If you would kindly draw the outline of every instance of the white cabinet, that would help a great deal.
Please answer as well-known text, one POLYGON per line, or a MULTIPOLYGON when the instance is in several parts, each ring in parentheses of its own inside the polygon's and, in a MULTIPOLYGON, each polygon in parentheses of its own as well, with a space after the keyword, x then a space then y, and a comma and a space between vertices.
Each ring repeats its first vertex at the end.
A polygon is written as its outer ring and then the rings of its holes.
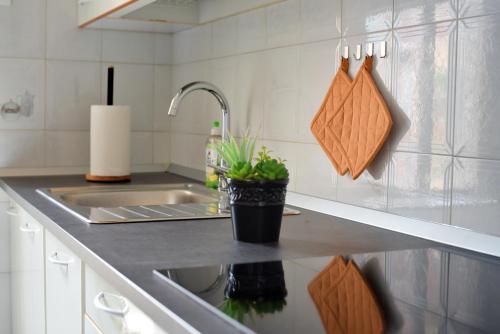
POLYGON ((11 304, 12 334, 41 334, 45 333, 44 254, 44 231, 42 226, 31 217, 15 203, 11 203, 7 213, 10 215, 11 257, 11 304))
POLYGON ((90 268, 86 265, 85 270, 85 304, 86 317, 89 317, 103 334, 127 333, 142 334, 167 334, 160 328, 147 316, 139 309, 127 299, 120 294, 115 288, 102 278, 90 268))
POLYGON ((102 333, 97 327, 95 323, 86 315, 85 314, 84 321, 84 334, 102 334, 102 333))
POLYGON ((45 250, 46 258, 45 262, 46 270, 46 319, 47 333, 52 334, 82 334, 82 264, 80 259, 50 233, 46 231, 46 241, 45 250))
POLYGON ((72 0, 79 2, 78 10, 79 26, 83 27, 102 29, 146 31, 169 33, 181 30, 258 8, 280 2, 285 0, 247 0, 243 1, 225 0, 206 0, 190 1, 168 0, 72 0))

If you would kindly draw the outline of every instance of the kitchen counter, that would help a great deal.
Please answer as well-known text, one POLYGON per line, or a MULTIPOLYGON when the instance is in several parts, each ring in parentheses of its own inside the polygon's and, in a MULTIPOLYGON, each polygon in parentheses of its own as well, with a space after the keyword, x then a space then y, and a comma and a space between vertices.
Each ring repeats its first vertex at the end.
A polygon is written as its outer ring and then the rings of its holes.
MULTIPOLYGON (((300 208, 301 215, 284 217, 280 243, 263 245, 240 243, 233 240, 230 219, 216 219, 93 225, 85 223, 36 193, 37 188, 89 185, 81 175, 68 176, 5 177, 1 179, 0 184, 6 193, 100 274, 114 284, 121 292, 150 316, 161 326, 166 324, 164 317, 167 308, 199 331, 205 333, 234 333, 239 331, 232 322, 226 320, 152 273, 154 269, 178 267, 214 265, 221 263, 255 262, 260 261, 326 256, 341 254, 361 254, 387 252, 408 249, 440 248, 442 245, 421 239, 351 221, 322 214, 300 208)), ((196 182, 181 176, 165 173, 134 174, 132 184, 146 184, 196 182)))

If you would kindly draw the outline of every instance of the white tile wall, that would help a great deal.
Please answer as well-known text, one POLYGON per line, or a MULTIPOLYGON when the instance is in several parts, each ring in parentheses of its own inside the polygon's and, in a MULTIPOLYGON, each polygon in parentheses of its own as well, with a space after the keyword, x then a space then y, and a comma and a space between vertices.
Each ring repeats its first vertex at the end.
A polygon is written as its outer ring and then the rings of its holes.
POLYGON ((7 173, 23 169, 28 173, 45 173, 49 168, 71 167, 75 170, 86 170, 89 163, 89 135, 90 105, 105 103, 106 69, 109 65, 115 66, 115 103, 131 104, 133 115, 133 131, 132 151, 133 162, 137 169, 155 169, 155 163, 162 170, 169 162, 169 141, 170 122, 166 115, 171 95, 171 66, 173 59, 173 36, 165 34, 86 30, 77 28, 77 1, 57 0, 15 0, 13 6, 0 6, 0 105, 26 92, 34 95, 34 110, 30 117, 22 116, 15 120, 0 118, 0 141, 3 145, 0 155, 0 176, 4 167, 7 173), (157 131, 161 140, 154 140, 157 131))
POLYGON ((47 61, 47 108, 46 125, 47 129, 62 130, 90 130, 90 117, 89 106, 100 104, 101 97, 100 84, 101 68, 100 63, 96 62, 64 61, 47 61))
MULTIPOLYGON (((351 0, 288 0, 278 4, 174 34, 174 65, 172 69, 172 92, 191 80, 208 80, 216 82, 228 96, 232 110, 231 121, 232 133, 239 134, 250 128, 257 133, 264 143, 287 158, 291 169, 290 188, 302 193, 440 223, 452 224, 498 235, 500 214, 494 189, 497 180, 496 165, 500 159, 500 149, 498 137, 499 72, 495 57, 499 52, 500 5, 494 0, 387 0, 373 1, 351 0), (374 59, 373 76, 392 113, 394 124, 390 139, 370 168, 355 182, 348 176, 338 176, 311 134, 309 127, 338 66, 341 46, 350 45, 351 61, 349 73, 354 78, 362 62, 353 59, 352 54, 358 44, 375 43, 375 55, 380 55, 379 44, 382 40, 387 43, 387 57, 374 59), (479 196, 481 205, 475 202, 479 196)), ((203 146, 212 118, 218 117, 216 104, 205 94, 194 94, 185 100, 176 119, 171 122, 173 133, 170 152, 172 161, 194 168, 203 168, 203 146)))
POLYGON ((45 51, 45 10, 46 4, 45 0, 18 0, 13 2, 11 6, 4 6, 0 7, 0 57, 6 57, 42 58, 45 51))
POLYGON ((63 167, 74 166, 84 166, 89 163, 90 155, 90 150, 89 131, 47 131, 45 141, 46 159, 50 162, 51 166, 63 167))
POLYGON ((1 105, 11 99, 18 102, 18 97, 27 91, 34 96, 34 103, 33 114, 29 117, 21 116, 15 120, 5 119, 0 116, 0 129, 44 129, 45 105, 45 65, 42 60, 28 59, 0 59, 0 96, 1 105))
MULTIPOLYGON (((73 1, 57 0, 47 0, 47 58, 51 59, 82 60, 97 61, 101 60, 101 56, 102 32, 95 30, 82 30, 77 27, 77 10, 76 5, 73 1)), ((35 2, 32 0, 23 0, 26 2, 35 2)))
POLYGON ((154 71, 155 65, 103 63, 101 70, 102 79, 101 96, 101 103, 105 103, 106 99, 107 79, 107 70, 110 65, 115 67, 114 102, 117 105, 129 105, 131 108, 131 123, 132 131, 152 131, 153 127, 153 113, 155 77, 154 71))

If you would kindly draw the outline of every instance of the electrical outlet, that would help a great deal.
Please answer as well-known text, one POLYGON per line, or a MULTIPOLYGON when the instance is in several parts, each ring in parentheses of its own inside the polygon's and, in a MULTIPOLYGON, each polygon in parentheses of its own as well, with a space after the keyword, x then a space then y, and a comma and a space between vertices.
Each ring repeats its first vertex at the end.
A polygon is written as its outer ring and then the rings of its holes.
POLYGON ((12 4, 12 0, 0 0, 0 6, 10 6, 12 4))

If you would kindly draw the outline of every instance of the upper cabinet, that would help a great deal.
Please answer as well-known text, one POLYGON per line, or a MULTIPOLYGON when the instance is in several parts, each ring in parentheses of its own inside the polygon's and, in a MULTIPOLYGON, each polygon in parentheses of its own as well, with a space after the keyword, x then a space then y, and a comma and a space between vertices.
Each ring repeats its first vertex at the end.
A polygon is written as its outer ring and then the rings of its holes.
POLYGON ((174 32, 220 19, 226 17, 284 1, 284 0, 180 0, 77 0, 79 4, 79 27, 86 28, 107 29, 137 31, 163 32, 165 33, 174 32))

